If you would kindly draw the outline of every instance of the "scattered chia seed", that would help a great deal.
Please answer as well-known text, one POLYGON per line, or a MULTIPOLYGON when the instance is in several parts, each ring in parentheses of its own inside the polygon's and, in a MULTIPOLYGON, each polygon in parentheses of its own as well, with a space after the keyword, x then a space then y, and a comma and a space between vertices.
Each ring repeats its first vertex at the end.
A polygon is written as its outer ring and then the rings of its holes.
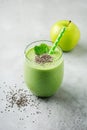
POLYGON ((3 111, 0 112, 3 113, 3 111))
POLYGON ((50 117, 50 115, 47 116, 50 117))
POLYGON ((3 83, 4 84, 6 84, 5 80, 3 83))
MULTIPOLYGON (((17 84, 12 85, 12 86, 6 84, 8 83, 4 82, 3 81, 4 87, 5 87, 7 88, 2 90, 3 95, 6 99, 3 98, 3 96, 0 100, 3 102, 4 100, 6 103, 3 111, 3 108, 0 112, 1 113, 8 113, 12 112, 15 113, 16 111, 15 107, 16 107, 18 111, 19 111, 21 116, 18 116, 18 118, 21 122, 22 121, 31 117, 32 115, 33 120, 32 118, 32 123, 35 123, 36 122, 35 117, 36 115, 40 116, 40 114, 42 114, 40 107, 40 103, 43 102, 47 103, 44 99, 44 102, 43 99, 40 98, 35 96, 27 90, 21 88, 19 89, 17 85, 17 84), (28 107, 33 110, 35 110, 30 113, 28 112, 26 115, 27 109, 28 107), (24 116, 22 115, 25 114, 24 116)), ((48 114, 47 115, 49 118, 51 113, 50 107, 49 109, 47 109, 48 114)), ((47 57, 45 58, 49 57, 49 56, 45 54, 45 55, 40 56, 43 58, 44 56, 44 58, 47 57)), ((41 63, 52 62, 48 60, 50 58, 48 58, 46 62, 42 61, 41 62, 41 63)), ((22 81, 22 85, 24 82, 25 81, 22 81)))
POLYGON ((23 75, 20 76, 23 77, 23 75))
POLYGON ((10 88, 11 89, 8 93, 7 91, 6 99, 9 103, 12 108, 13 108, 14 104, 15 105, 19 108, 27 106, 29 101, 28 98, 28 94, 26 91, 25 93, 23 89, 19 89, 15 91, 14 90, 10 88))
POLYGON ((4 91, 3 89, 3 93, 7 93, 4 91))
POLYGON ((38 114, 42 113, 40 111, 36 111, 37 115, 38 114))
POLYGON ((34 123, 35 123, 35 121, 31 121, 34 123))
POLYGON ((24 81, 21 82, 24 84, 24 81))
POLYGON ((35 115, 35 113, 32 114, 35 115))

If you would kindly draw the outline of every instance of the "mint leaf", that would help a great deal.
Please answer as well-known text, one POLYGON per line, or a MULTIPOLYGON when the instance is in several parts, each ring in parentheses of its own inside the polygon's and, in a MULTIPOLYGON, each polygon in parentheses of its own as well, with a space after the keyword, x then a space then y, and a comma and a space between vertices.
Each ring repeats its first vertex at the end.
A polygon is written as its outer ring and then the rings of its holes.
POLYGON ((36 55, 41 55, 45 53, 49 52, 49 47, 44 43, 40 44, 39 46, 35 46, 34 49, 36 55))

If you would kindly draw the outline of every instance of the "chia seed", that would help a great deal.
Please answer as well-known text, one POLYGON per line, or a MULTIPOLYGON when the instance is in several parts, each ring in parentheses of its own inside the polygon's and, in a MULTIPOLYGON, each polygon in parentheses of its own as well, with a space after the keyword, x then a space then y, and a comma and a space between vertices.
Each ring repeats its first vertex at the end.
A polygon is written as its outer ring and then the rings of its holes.
POLYGON ((46 63, 54 61, 53 60, 52 56, 51 56, 47 54, 44 54, 40 56, 36 55, 35 58, 35 62, 38 63, 44 63, 42 64, 46 63))

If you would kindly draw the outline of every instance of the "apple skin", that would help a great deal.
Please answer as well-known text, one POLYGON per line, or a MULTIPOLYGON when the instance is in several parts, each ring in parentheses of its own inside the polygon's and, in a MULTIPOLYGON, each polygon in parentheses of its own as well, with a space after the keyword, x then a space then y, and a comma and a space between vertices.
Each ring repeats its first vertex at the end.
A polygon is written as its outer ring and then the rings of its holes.
POLYGON ((51 27, 50 34, 50 36, 53 43, 54 43, 54 42, 56 39, 58 35, 59 34, 62 27, 66 26, 67 28, 59 42, 58 44, 61 48, 63 51, 71 51, 77 44, 80 38, 80 31, 78 27, 71 21, 71 22, 68 27, 67 26, 69 22, 69 20, 61 20, 57 22, 51 27))

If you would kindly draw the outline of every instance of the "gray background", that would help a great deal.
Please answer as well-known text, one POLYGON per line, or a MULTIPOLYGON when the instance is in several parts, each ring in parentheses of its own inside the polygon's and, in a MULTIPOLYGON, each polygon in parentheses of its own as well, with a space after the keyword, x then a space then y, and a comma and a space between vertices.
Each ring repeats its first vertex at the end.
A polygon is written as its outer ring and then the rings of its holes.
POLYGON ((28 106, 27 110, 21 113, 15 107, 15 113, 11 112, 6 112, 0 113, 0 130, 30 130, 87 130, 87 75, 86 77, 87 71, 87 0, 0 0, 0 87, 0 112, 4 109, 6 103, 5 98, 5 94, 3 94, 3 90, 8 91, 8 86, 14 87, 12 86, 17 83, 18 88, 24 87, 22 88, 28 89, 24 83, 23 78, 23 73, 24 51, 26 45, 33 41, 44 39, 51 40, 49 35, 51 26, 59 20, 64 19, 68 19, 72 21, 77 24, 81 32, 81 38, 78 44, 75 49, 68 53, 64 53, 65 68, 64 79, 60 89, 58 91, 54 96, 48 99, 38 99, 34 96, 32 97, 35 102, 39 102, 39 109, 41 113, 32 115, 31 113, 36 112, 36 108, 28 106), (22 121, 19 120, 20 117, 24 117, 26 114, 30 116, 22 121), (1 101, 2 96, 5 102, 1 101))

